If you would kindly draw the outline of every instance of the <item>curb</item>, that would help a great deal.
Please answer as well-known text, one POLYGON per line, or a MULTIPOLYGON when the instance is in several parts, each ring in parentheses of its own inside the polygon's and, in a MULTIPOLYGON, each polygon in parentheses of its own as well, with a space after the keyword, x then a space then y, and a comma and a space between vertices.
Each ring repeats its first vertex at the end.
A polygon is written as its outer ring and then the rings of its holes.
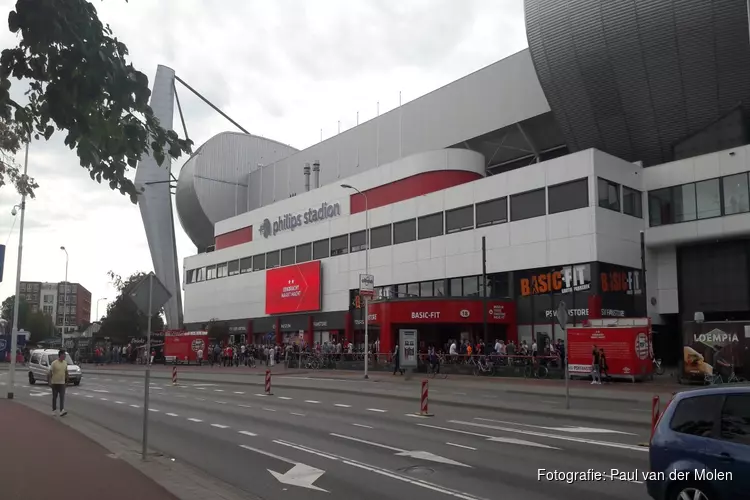
MULTIPOLYGON (((631 426, 649 425, 644 416, 644 421, 612 417, 604 417, 585 414, 563 414, 559 411, 540 409, 494 406, 478 403, 453 401, 444 399, 439 396, 432 396, 431 401, 452 407, 496 411, 505 411, 528 415, 534 415, 552 417, 568 416, 576 418, 582 418, 589 422, 604 424, 617 424, 631 426)), ((401 401, 416 402, 417 398, 401 395, 376 392, 364 392, 359 390, 340 388, 327 388, 325 389, 314 389, 327 392, 360 396, 372 396, 401 401)), ((233 381, 215 381, 216 383, 240 386, 264 386, 264 383, 252 381, 243 382, 233 381)), ((289 385, 282 383, 274 383, 274 386, 298 390, 309 390, 310 388, 289 385)), ((206 382, 204 378, 182 377, 182 381, 195 382, 206 382)), ((118 374, 116 376, 135 378, 140 378, 141 374, 130 374, 126 375, 118 374)), ((96 375, 100 375, 104 372, 95 372, 96 375)), ((584 399, 574 397, 570 399, 584 399)), ((564 413, 568 410, 560 410, 564 413)))

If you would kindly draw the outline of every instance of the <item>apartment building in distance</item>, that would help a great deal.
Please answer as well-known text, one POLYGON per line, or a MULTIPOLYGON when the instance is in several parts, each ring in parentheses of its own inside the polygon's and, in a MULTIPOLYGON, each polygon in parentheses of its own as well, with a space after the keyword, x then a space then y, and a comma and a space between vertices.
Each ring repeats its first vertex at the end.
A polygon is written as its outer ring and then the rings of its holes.
POLYGON ((76 331, 81 324, 90 322, 91 314, 91 292, 79 283, 51 282, 38 282, 22 281, 20 285, 20 294, 30 306, 31 312, 43 312, 53 317, 58 331, 62 331, 65 323, 65 332, 76 331), (66 285, 67 287, 67 302, 66 299, 66 285))

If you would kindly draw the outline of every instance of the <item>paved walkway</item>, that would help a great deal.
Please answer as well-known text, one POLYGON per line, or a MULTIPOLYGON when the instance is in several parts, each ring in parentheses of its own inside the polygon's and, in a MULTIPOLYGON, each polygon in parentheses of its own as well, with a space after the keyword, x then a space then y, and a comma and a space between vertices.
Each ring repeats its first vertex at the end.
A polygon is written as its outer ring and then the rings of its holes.
POLYGON ((58 498, 69 498, 79 500, 177 500, 174 496, 123 461, 110 457, 108 451, 55 418, 65 418, 46 415, 15 401, 0 398, 0 484, 2 488, 2 499, 47 500, 58 498))

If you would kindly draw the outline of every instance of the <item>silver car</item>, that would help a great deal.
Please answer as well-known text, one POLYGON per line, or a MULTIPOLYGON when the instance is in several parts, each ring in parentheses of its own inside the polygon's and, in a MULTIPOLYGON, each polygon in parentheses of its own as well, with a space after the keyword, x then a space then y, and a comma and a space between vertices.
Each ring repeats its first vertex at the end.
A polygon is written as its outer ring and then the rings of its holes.
MULTIPOLYGON (((39 349, 31 351, 30 360, 28 365, 29 369, 28 375, 29 379, 29 384, 33 385, 38 381, 48 383, 51 363, 55 360, 59 358, 59 350, 55 349, 39 349)), ((75 364, 69 354, 66 351, 65 356, 67 364, 68 380, 72 383, 77 386, 81 383, 82 373, 80 367, 75 364)))

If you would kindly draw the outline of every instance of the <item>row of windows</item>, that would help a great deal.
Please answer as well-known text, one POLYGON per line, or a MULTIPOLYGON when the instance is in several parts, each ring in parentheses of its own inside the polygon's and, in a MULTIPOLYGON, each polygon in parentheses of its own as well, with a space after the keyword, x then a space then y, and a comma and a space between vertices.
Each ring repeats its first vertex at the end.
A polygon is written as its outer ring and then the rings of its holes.
POLYGON ((610 181, 602 178, 598 178, 598 206, 604 208, 619 212, 639 218, 642 218, 642 195, 640 191, 610 181))
MULTIPOLYGON (((482 297, 484 293, 484 288, 481 275, 470 276, 384 286, 375 288, 375 299, 438 297, 446 296, 453 297, 482 297)), ((508 297, 509 286, 507 273, 487 275, 486 281, 487 297, 508 297)))
POLYGON ((669 224, 712 218, 727 215, 750 212, 750 192, 747 172, 744 173, 650 191, 648 195, 649 211, 649 226, 653 227, 669 224))
MULTIPOLYGON (((372 249, 440 236, 512 221, 516 221, 588 207, 589 203, 587 178, 577 180, 445 211, 377 227, 371 229, 369 245, 372 249)), ((186 271, 187 284, 214 279, 331 257, 365 250, 368 245, 366 230, 353 233, 251 256, 229 262, 186 271)))
POLYGON ((20 286, 20 291, 23 292, 38 292, 40 287, 39 283, 21 283, 20 286))

